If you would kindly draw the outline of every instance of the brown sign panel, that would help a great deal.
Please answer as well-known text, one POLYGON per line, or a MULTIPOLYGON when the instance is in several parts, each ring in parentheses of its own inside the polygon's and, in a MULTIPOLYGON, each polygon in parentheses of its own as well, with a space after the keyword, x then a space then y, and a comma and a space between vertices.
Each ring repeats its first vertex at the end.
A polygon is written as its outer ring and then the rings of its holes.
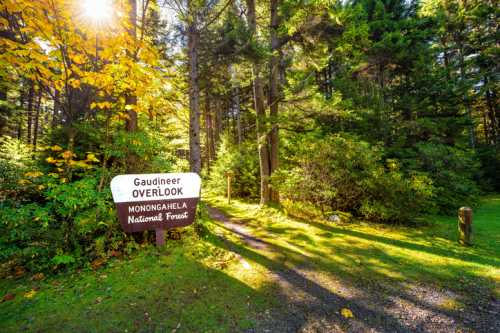
POLYGON ((140 232, 147 230, 167 229, 187 226, 193 223, 196 215, 196 209, 199 198, 201 181, 198 175, 194 173, 171 173, 165 174, 121 175, 112 179, 111 188, 116 206, 120 223, 125 232, 140 232))

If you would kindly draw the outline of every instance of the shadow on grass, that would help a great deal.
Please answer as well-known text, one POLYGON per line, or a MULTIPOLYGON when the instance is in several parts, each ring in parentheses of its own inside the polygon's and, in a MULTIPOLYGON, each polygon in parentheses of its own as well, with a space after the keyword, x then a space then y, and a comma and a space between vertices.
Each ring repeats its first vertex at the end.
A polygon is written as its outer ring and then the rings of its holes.
MULTIPOLYGON (((397 319, 385 312, 372 309, 354 299, 348 299, 332 292, 304 276, 301 272, 287 266, 277 261, 273 260, 247 247, 225 239, 224 242, 228 249, 238 254, 247 259, 257 263, 265 267, 277 275, 279 279, 304 292, 309 296, 305 302, 299 299, 295 299, 285 290, 281 290, 280 298, 284 299, 283 305, 286 311, 292 311, 287 315, 281 314, 282 318, 277 318, 281 325, 286 325, 286 332, 298 332, 306 323, 309 317, 314 317, 336 319, 339 323, 343 321, 339 315, 341 308, 345 307, 350 309, 355 312, 360 319, 360 323, 362 327, 378 328, 383 327, 388 330, 396 332, 405 332, 410 331, 405 326, 401 325, 397 319)), ((293 257, 304 257, 293 251, 275 245, 268 242, 260 241, 271 247, 288 255, 293 254, 293 257)), ((296 264, 301 261, 294 260, 296 264)), ((243 237, 247 238, 248 234, 243 237)))
POLYGON ((136 258, 124 263, 119 269, 105 269, 99 272, 86 272, 70 278, 53 281, 62 281, 65 285, 54 285, 48 282, 41 282, 39 292, 32 298, 27 298, 20 294, 12 301, 0 303, 0 332, 7 332, 193 332, 242 332, 254 326, 256 314, 262 312, 267 305, 266 288, 256 290, 219 270, 206 267, 199 262, 182 255, 147 256, 136 258))
MULTIPOLYGON (((346 244, 338 246, 329 239, 324 245, 344 260, 325 258, 326 253, 315 248, 307 235, 305 240, 301 235, 291 235, 291 239, 303 240, 309 245, 303 246, 293 243, 310 255, 310 256, 228 227, 218 222, 219 226, 237 235, 253 249, 227 240, 225 242, 231 250, 266 267, 277 274, 280 279, 311 296, 317 304, 302 304, 288 297, 286 291, 281 291, 286 303, 291 308, 303 309, 297 312, 311 312, 318 317, 337 313, 341 306, 349 307, 361 315, 361 326, 372 328, 384 327, 384 331, 408 331, 409 327, 403 324, 385 310, 397 299, 407 301, 419 308, 463 322, 463 313, 482 315, 485 323, 480 323, 474 327, 481 329, 483 324, 488 325, 496 322, 494 315, 477 313, 476 305, 482 302, 474 297, 483 297, 487 299, 488 295, 476 294, 471 290, 456 297, 456 301, 465 306, 462 313, 457 309, 447 309, 417 297, 408 289, 408 282, 414 287, 419 287, 416 283, 427 282, 433 279, 444 281, 456 278, 457 273, 452 271, 449 264, 438 265, 434 264, 423 268, 419 262, 408 263, 408 258, 391 254, 380 248, 373 246, 362 248, 346 244), (362 298, 348 299, 335 294, 300 273, 300 268, 305 266, 317 271, 336 274, 343 279, 342 283, 354 286, 368 299, 376 294, 377 311, 365 304, 362 298), (264 247, 254 247, 253 244, 265 245, 270 251, 284 258, 284 262, 291 263, 297 270, 290 268, 285 264, 256 251, 264 247), (370 259, 375 257, 379 261, 375 263, 364 262, 357 268, 353 269, 358 258, 370 259), (398 278, 392 277, 383 272, 382 267, 402 275, 398 278), (427 276, 427 281, 420 281, 423 275, 427 276), (418 270, 417 273, 412 274, 412 270, 418 270), (404 265, 406 269, 398 270, 404 265)), ((323 231, 331 237, 346 235, 370 241, 427 253, 448 258, 464 260, 462 255, 451 254, 443 248, 435 248, 380 236, 307 221, 302 223, 308 223, 323 231)), ((495 265, 499 261, 468 254, 465 261, 495 265)), ((475 274, 475 281, 491 285, 491 281, 475 274)), ((426 321, 414 324, 418 331, 425 331, 426 321)), ((293 328, 297 329, 306 323, 296 318, 293 328)), ((270 226, 284 236, 287 232, 278 227, 270 226)), ((259 223, 259 229, 268 230, 268 228, 259 223)), ((247 224, 255 225, 254 221, 246 220, 247 224)), ((300 314, 294 313, 294 317, 300 318, 300 314)))
MULTIPOLYGON (((420 252, 424 252, 430 254, 477 264, 484 264, 496 267, 500 267, 500 259, 493 258, 475 255, 467 252, 458 252, 458 248, 454 251, 450 253, 450 247, 441 247, 436 245, 432 247, 410 242, 390 238, 377 235, 369 234, 345 228, 341 228, 327 225, 316 221, 302 221, 330 233, 338 234, 342 234, 371 241, 376 242, 420 252)), ((429 240, 428 236, 421 239, 429 240)))

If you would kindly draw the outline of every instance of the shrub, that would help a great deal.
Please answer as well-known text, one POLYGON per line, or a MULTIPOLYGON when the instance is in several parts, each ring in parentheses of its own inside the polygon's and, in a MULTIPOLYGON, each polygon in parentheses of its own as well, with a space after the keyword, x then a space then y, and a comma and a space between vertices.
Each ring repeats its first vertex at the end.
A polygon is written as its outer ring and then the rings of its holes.
POLYGON ((482 182, 484 187, 488 190, 492 190, 500 193, 500 147, 485 146, 481 146, 477 148, 478 157, 481 162, 483 174, 482 182))
POLYGON ((33 167, 32 154, 30 147, 19 140, 8 136, 4 136, 0 138, 0 200, 4 199, 7 197, 15 197, 19 195, 18 189, 22 182, 23 176, 29 169, 33 167))
POLYGON ((3 201, 0 208, 0 258, 2 262, 11 261, 16 265, 24 267, 32 271, 55 269, 67 266, 80 266, 93 259, 107 256, 110 251, 117 250, 124 245, 125 235, 120 229, 115 216, 114 205, 108 187, 101 191, 97 191, 97 180, 92 177, 86 177, 71 183, 50 183, 42 193, 43 201, 24 204, 10 200, 3 201))
POLYGON ((289 167, 282 169, 275 173, 272 180, 273 185, 279 189, 282 196, 295 200, 312 203, 321 207, 323 211, 348 211, 362 217, 381 222, 408 222, 421 215, 432 211, 432 187, 430 181, 425 175, 413 174, 407 177, 399 170, 399 166, 396 160, 390 160, 385 166, 382 160, 382 150, 354 137, 343 135, 329 136, 321 139, 312 135, 301 137, 300 141, 293 144, 295 148, 293 157, 289 162, 289 167))
MULTIPOLYGON (((137 167, 143 172, 166 172, 183 167, 174 153, 176 148, 165 139, 158 139, 146 132, 138 132, 131 134, 120 131, 110 138, 109 144, 100 146, 99 142, 101 133, 91 128, 85 128, 77 133, 73 150, 69 150, 69 145, 57 144, 51 139, 51 146, 39 147, 39 153, 33 154, 29 146, 23 144, 18 140, 7 137, 2 137, 0 145, 0 259, 3 268, 10 269, 18 265, 32 272, 58 270, 70 267, 81 267, 93 262, 103 262, 107 257, 118 255, 120 251, 127 252, 137 247, 134 239, 141 236, 132 237, 122 232, 116 217, 115 207, 108 184, 113 175, 124 171, 127 153, 133 153, 138 162, 137 167)), ((64 135, 61 131, 55 131, 51 138, 64 135)), ((143 240, 148 241, 147 235, 143 234, 143 240)))
POLYGON ((480 191, 474 179, 479 177, 479 168, 480 164, 475 157, 473 152, 469 150, 436 143, 419 143, 413 148, 400 155, 405 170, 410 173, 418 171, 431 179, 434 187, 435 197, 435 202, 440 212, 449 214, 456 213, 457 209, 462 206, 472 206, 476 204, 480 193, 480 191))

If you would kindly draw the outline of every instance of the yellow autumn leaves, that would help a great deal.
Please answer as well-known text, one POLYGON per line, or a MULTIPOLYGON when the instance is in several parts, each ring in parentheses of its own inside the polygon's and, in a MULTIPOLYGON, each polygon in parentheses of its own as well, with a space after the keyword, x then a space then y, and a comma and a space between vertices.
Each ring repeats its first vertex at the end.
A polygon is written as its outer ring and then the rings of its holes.
POLYGON ((342 308, 340 311, 340 313, 343 317, 347 319, 352 318, 354 318, 354 315, 350 309, 346 308, 342 308))
POLYGON ((33 172, 28 172, 23 175, 26 177, 33 178, 37 178, 43 175, 43 173, 39 171, 35 171, 33 172))
POLYGON ((29 291, 24 294, 24 297, 27 298, 31 299, 32 298, 36 295, 37 291, 34 289, 33 289, 29 291))
MULTIPOLYGON (((81 160, 74 160, 78 156, 70 150, 65 151, 56 155, 60 158, 55 158, 52 156, 47 157, 46 160, 47 163, 55 165, 58 172, 62 172, 65 170, 60 167, 65 165, 67 166, 80 168, 87 169, 93 167, 92 163, 98 163, 99 159, 96 157, 95 153, 89 152, 86 153, 86 158, 81 160)), ((59 152, 63 150, 60 146, 56 145, 48 148, 54 152, 59 152)))
MULTIPOLYGON (((66 172, 70 169, 90 169, 94 167, 96 163, 100 162, 95 153, 91 152, 87 152, 84 159, 78 160, 76 154, 69 150, 65 150, 61 147, 57 145, 41 148, 43 150, 54 152, 55 156, 49 156, 44 160, 54 167, 53 171, 47 173, 47 176, 54 178, 59 178, 60 182, 64 183, 68 181, 67 177, 63 177, 64 172, 66 172)), ((18 184, 22 186, 29 185, 33 185, 40 182, 35 181, 38 177, 45 176, 43 172, 37 170, 24 173, 24 178, 19 180, 18 184)), ((36 189, 42 191, 47 186, 38 184, 36 189)))

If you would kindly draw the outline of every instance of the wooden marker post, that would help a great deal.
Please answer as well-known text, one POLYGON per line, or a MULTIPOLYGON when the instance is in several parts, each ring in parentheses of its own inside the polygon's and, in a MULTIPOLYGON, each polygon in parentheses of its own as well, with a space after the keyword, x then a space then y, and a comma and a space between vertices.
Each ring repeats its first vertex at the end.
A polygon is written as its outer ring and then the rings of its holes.
POLYGON ((458 217, 459 243, 462 245, 468 246, 472 245, 472 240, 471 242, 472 234, 472 209, 468 207, 461 207, 458 212, 458 217))
POLYGON ((156 246, 159 247, 165 245, 165 230, 163 229, 155 229, 156 241, 156 246))
POLYGON ((231 186, 232 176, 232 172, 228 172, 226 173, 227 177, 227 194, 228 204, 232 203, 231 202, 231 186))

